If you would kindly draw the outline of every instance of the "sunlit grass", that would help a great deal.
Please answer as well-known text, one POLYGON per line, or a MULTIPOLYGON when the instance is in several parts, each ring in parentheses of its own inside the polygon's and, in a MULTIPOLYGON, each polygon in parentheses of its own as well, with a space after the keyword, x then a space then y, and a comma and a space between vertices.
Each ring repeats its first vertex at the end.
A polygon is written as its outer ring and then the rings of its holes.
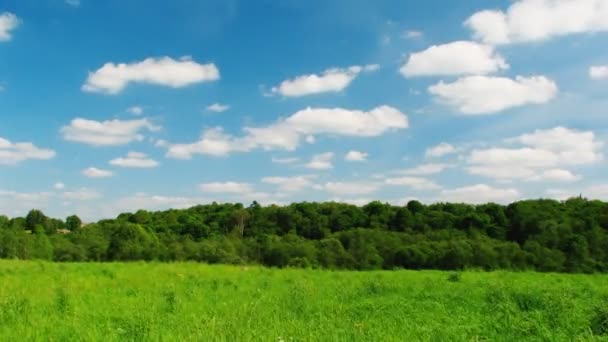
POLYGON ((287 341, 294 340, 352 341, 473 340, 510 341, 533 340, 553 341, 586 340, 608 340, 608 276, 497 272, 464 272, 458 275, 449 272, 427 271, 342 272, 292 269, 278 270, 254 267, 213 266, 191 263, 164 264, 160 263, 60 264, 42 262, 0 261, 0 335, 2 340, 47 340, 120 341, 161 340, 287 341))

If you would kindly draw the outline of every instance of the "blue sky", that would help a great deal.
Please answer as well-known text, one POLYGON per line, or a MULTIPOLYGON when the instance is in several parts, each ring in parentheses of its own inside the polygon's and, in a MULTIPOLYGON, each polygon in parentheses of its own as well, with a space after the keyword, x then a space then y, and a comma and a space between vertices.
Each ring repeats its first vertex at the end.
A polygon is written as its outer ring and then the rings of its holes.
POLYGON ((304 201, 338 200, 360 204, 377 199, 401 205, 414 198, 423 201, 502 202, 543 197, 562 199, 574 194, 608 200, 606 145, 608 136, 608 4, 604 0, 434 1, 232 1, 4 0, 0 6, 0 211, 12 217, 36 207, 58 218, 76 212, 88 221, 142 208, 155 210, 218 201, 271 204, 304 201))

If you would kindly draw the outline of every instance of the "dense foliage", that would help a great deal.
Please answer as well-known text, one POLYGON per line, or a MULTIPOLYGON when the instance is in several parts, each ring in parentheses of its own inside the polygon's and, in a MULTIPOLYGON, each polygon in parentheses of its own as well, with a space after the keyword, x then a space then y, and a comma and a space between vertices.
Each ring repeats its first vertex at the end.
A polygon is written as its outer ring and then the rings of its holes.
POLYGON ((608 203, 577 198, 565 201, 533 200, 516 202, 506 206, 495 204, 474 205, 447 203, 427 205, 412 200, 405 206, 395 206, 375 201, 361 207, 339 203, 295 203, 288 206, 260 206, 256 201, 248 207, 238 204, 220 204, 200 205, 188 209, 151 212, 142 210, 120 215, 115 219, 83 224, 77 216, 70 216, 65 221, 49 218, 38 210, 33 210, 24 218, 9 218, 0 215, 0 258, 41 259, 60 261, 117 261, 140 260, 180 261, 185 260, 229 264, 257 264, 282 267, 319 267, 335 269, 460 269, 467 268, 532 270, 564 272, 608 272, 608 203))

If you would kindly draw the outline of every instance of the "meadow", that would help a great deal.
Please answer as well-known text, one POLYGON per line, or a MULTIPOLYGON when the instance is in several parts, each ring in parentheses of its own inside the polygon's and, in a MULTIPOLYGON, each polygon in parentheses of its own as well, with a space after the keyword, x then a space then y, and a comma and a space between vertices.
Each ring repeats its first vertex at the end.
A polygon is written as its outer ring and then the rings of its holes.
POLYGON ((252 266, 224 266, 193 263, 61 263, 3 260, 0 264, 0 335, 2 340, 105 341, 181 341, 185 340, 244 341, 520 341, 600 341, 608 338, 608 275, 583 275, 501 271, 489 272, 468 271, 459 273, 439 271, 331 271, 307 269, 275 269, 252 266))

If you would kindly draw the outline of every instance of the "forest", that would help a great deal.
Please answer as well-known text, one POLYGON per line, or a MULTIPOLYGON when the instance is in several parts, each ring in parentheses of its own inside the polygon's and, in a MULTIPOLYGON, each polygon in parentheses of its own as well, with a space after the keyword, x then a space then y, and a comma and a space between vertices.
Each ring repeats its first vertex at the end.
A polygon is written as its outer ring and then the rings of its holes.
POLYGON ((154 212, 142 210, 132 213, 124 213, 115 218, 85 224, 75 214, 63 220, 48 217, 39 210, 32 210, 24 217, 9 218, 0 215, 0 258, 34 259, 64 262, 101 261, 195 261, 212 264, 243 264, 267 266, 359 270, 391 269, 488 270, 530 270, 548 272, 592 273, 608 271, 608 203, 579 197, 561 201, 544 199, 519 201, 506 205, 492 203, 477 205, 450 203, 423 204, 417 201, 411 201, 402 207, 376 201, 360 206, 333 202, 317 203, 304 202, 283 206, 263 206, 254 201, 251 205, 212 203, 179 210, 175 209, 154 212))

